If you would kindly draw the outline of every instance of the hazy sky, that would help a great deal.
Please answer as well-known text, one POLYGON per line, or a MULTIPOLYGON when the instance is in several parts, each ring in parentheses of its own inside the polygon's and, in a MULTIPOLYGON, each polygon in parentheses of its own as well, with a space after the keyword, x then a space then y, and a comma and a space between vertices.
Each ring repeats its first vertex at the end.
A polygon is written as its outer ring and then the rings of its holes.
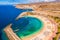
POLYGON ((17 3, 24 4, 30 3, 41 2, 45 1, 45 2, 56 1, 54 0, 0 0, 0 4, 4 4, 5 2, 5 4, 10 3, 15 3, 13 2, 17 3))

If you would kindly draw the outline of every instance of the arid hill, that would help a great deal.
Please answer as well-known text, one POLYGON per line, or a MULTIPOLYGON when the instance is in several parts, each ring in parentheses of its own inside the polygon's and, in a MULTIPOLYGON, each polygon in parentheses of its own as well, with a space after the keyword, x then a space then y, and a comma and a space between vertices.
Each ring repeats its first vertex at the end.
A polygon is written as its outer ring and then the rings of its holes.
POLYGON ((33 10, 38 12, 41 11, 47 12, 47 15, 50 15, 60 17, 60 2, 42 2, 44 3, 40 2, 42 3, 37 3, 25 4, 20 4, 16 5, 16 8, 25 9, 29 9, 27 8, 33 9, 33 10), (48 12, 49 12, 49 13, 48 14, 48 12))

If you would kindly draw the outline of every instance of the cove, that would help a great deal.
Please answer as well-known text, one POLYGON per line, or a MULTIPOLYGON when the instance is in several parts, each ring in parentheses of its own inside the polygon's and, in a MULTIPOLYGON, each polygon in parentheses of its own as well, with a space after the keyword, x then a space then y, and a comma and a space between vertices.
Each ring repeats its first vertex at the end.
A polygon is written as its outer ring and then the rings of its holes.
POLYGON ((31 35, 37 32, 38 31, 40 31, 43 27, 43 23, 40 19, 33 17, 25 16, 27 17, 23 17, 13 23, 12 27, 11 27, 16 34, 20 37, 22 38, 23 37, 31 35))

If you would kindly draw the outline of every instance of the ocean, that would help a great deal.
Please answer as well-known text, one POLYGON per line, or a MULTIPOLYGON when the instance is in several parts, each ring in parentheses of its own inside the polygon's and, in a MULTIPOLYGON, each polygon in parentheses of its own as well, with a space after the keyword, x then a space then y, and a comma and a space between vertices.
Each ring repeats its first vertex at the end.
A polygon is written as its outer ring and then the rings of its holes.
POLYGON ((23 9, 25 10, 21 9, 15 8, 15 6, 11 5, 0 5, 0 40, 4 40, 4 37, 2 37, 3 33, 2 30, 9 24, 15 21, 16 18, 20 13, 25 12, 28 10, 28 11, 32 11, 32 9, 23 9))

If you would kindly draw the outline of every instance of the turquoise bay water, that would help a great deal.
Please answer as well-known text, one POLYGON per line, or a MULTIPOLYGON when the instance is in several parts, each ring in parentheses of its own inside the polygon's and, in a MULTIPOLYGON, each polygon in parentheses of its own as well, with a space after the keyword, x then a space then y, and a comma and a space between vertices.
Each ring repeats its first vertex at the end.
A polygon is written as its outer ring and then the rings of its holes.
POLYGON ((34 17, 30 17, 26 16, 27 17, 23 17, 13 23, 12 28, 15 33, 20 37, 22 38, 23 37, 31 35, 37 32, 38 31, 40 31, 43 27, 43 22, 40 20, 34 17), (17 30, 17 31, 16 32, 16 30, 17 30))
POLYGON ((24 37, 33 34, 42 28, 42 23, 41 20, 38 20, 38 19, 32 17, 32 18, 28 17, 27 18, 24 17, 16 21, 15 19, 16 19, 16 18, 20 13, 25 12, 28 10, 28 11, 34 11, 30 9, 25 9, 25 10, 22 10, 22 9, 17 9, 17 8, 15 8, 14 6, 11 6, 11 5, 5 5, 3 6, 3 5, 0 6, 0 40, 8 40, 8 38, 3 30, 8 24, 12 23, 13 25, 12 25, 12 28, 14 31, 19 37, 24 37), (33 21, 33 20, 35 20, 33 21), (33 29, 33 28, 35 28, 33 29), (40 24, 40 25, 39 24, 40 24), (18 29, 18 30, 17 29, 18 29), (17 30, 17 31, 16 30, 17 30), (26 32, 26 33, 25 33, 26 32))

